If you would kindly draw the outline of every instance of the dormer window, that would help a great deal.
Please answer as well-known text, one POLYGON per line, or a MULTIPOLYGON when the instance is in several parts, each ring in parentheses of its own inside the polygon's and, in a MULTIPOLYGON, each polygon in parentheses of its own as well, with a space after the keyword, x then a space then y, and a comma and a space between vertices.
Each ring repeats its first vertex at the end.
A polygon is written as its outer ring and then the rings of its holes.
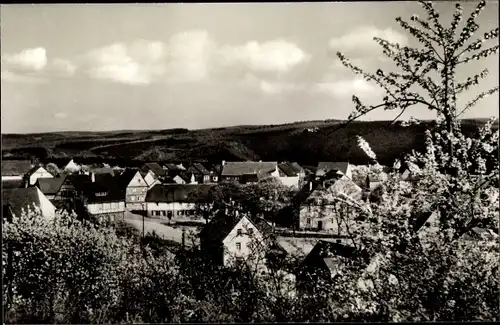
POLYGON ((96 196, 103 197, 101 196, 106 196, 107 194, 107 192, 98 192, 97 191, 96 196))
POLYGON ((240 236, 242 235, 242 229, 240 228, 238 229, 237 230, 237 235, 240 236))

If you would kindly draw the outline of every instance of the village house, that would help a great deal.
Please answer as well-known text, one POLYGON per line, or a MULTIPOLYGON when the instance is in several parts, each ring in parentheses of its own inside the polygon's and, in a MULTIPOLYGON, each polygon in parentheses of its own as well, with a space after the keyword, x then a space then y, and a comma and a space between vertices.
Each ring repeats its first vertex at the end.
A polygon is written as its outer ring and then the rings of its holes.
POLYGON ((90 184, 86 184, 86 187, 84 191, 84 204, 91 215, 97 218, 101 221, 112 222, 123 219, 125 211, 125 191, 121 190, 119 186, 119 179, 108 174, 103 174, 101 175, 96 175, 90 184))
POLYGON ((198 172, 195 174, 197 178, 198 176, 198 183, 210 183, 211 181, 211 175, 210 171, 206 168, 200 163, 195 163, 191 166, 198 172))
POLYGON ((341 235, 344 230, 340 218, 340 211, 341 205, 336 202, 335 198, 339 195, 348 197, 355 200, 362 200, 363 189, 357 185, 347 176, 343 175, 338 179, 327 179, 317 186, 303 202, 299 208, 299 228, 309 230, 324 231, 341 235))
POLYGON ((155 162, 149 162, 151 163, 146 163, 141 167, 141 171, 145 173, 147 173, 151 172, 154 179, 158 179, 160 180, 165 177, 167 176, 167 170, 166 170, 159 164, 155 162))
POLYGON ((325 175, 330 172, 334 172, 340 176, 344 175, 351 179, 352 179, 352 168, 349 162, 319 162, 316 171, 316 179, 318 180, 325 175))
POLYGON ((274 177, 278 178, 280 176, 277 162, 255 162, 251 161, 241 162, 227 162, 223 161, 222 166, 221 181, 234 181, 239 182, 244 184, 249 183, 255 183, 265 178, 274 177))
POLYGON ((214 183, 218 182, 220 178, 221 172, 222 174, 222 165, 218 164, 214 165, 209 169, 210 172, 211 182, 214 183))
POLYGON ((352 265, 353 264, 361 269, 365 268, 369 265, 370 257, 367 252, 361 251, 350 245, 349 241, 345 239, 338 239, 330 240, 320 239, 301 263, 297 269, 296 274, 296 278, 297 288, 300 293, 314 293, 315 289, 323 283, 332 283, 335 279, 337 275, 341 274, 347 262, 352 265))
POLYGON ((287 162, 283 162, 278 165, 279 175, 279 179, 284 185, 293 187, 297 189, 301 188, 304 181, 305 176, 305 172, 303 168, 295 162, 293 163, 287 162))
POLYGON ((44 168, 45 167, 39 166, 35 166, 28 172, 27 176, 29 180, 29 185, 32 186, 36 183, 37 179, 46 178, 51 178, 55 177, 44 168))
POLYGON ((145 201, 147 193, 149 187, 142 174, 139 170, 130 169, 126 169, 118 178, 121 187, 125 192, 125 205, 127 210, 132 211, 141 211, 146 210, 146 205, 145 201))
POLYGON ((150 189, 146 196, 146 204, 147 216, 162 219, 173 220, 177 217, 190 216, 196 216, 196 204, 203 203, 208 197, 209 190, 213 185, 203 184, 188 185, 174 184, 159 184, 150 189))
POLYGON ((54 197, 54 201, 63 201, 70 200, 74 199, 83 195, 86 188, 92 181, 91 177, 87 175, 73 174, 66 174, 68 175, 63 175, 59 176, 63 179, 61 185, 58 191, 54 197))
POLYGON ((149 188, 151 188, 156 185, 159 184, 161 184, 161 182, 154 173, 153 171, 149 170, 146 172, 142 170, 141 169, 141 174, 146 182, 149 188))
POLYGON ((33 166, 29 160, 2 160, 1 166, 2 174, 2 183, 6 181, 15 181, 24 183, 24 187, 28 186, 29 181, 26 177, 33 167, 33 166))
POLYGON ((233 215, 225 213, 216 216, 208 223, 200 233, 200 247, 202 255, 216 265, 229 266, 236 262, 252 262, 259 267, 265 267, 269 253, 276 249, 284 251, 275 240, 272 227, 264 219, 253 220, 249 217, 245 215, 233 215))
POLYGON ((2 202, 4 218, 11 218, 14 216, 21 217, 23 210, 26 214, 29 210, 34 211, 36 207, 39 209, 42 216, 48 218, 55 218, 55 207, 43 193, 36 187, 27 187, 29 188, 7 189, 2 189, 2 202))
POLYGON ((57 177, 53 178, 40 178, 36 180, 35 186, 39 188, 40 190, 49 200, 54 201, 57 193, 58 193, 65 178, 61 177, 57 177))
POLYGON ((172 179, 172 182, 178 184, 198 184, 196 181, 195 175, 186 171, 181 171, 174 174, 175 175, 172 179))

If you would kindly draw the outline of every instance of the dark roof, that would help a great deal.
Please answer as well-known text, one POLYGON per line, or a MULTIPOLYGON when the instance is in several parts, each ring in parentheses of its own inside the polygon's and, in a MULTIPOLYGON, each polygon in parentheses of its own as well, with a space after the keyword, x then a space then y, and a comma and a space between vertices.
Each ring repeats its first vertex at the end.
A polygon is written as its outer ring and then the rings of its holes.
POLYGON ((119 181, 116 176, 113 176, 109 174, 103 174, 99 175, 96 175, 95 182, 90 182, 92 183, 86 185, 86 189, 84 193, 90 203, 115 202, 124 201, 125 197, 125 193, 124 189, 121 189, 119 185, 119 181), (96 195, 99 193, 105 193, 105 195, 101 196, 96 195))
POLYGON ((169 171, 173 170, 171 171, 178 170, 184 170, 175 164, 169 163, 170 164, 165 164, 165 166, 169 171))
POLYGON ((2 184, 2 189, 7 189, 20 188, 24 188, 25 186, 25 181, 21 179, 22 180, 2 180, 1 186, 2 184))
POLYGON ((90 184, 92 183, 91 178, 89 175, 79 174, 70 174, 65 176, 65 180, 62 182, 69 182, 74 187, 76 191, 83 192, 85 192, 90 184))
MULTIPOLYGON (((243 217, 243 215, 236 216, 225 214, 219 214, 212 218, 210 222, 203 228, 199 235, 203 239, 214 242, 222 242, 234 228, 243 217)), ((249 221, 253 223, 256 228, 263 234, 265 239, 269 239, 272 232, 272 227, 268 223, 261 219, 255 220, 247 216, 246 216, 249 221)))
POLYGON ((337 260, 336 258, 340 257, 357 260, 362 265, 366 266, 369 262, 370 256, 366 251, 362 251, 351 246, 327 240, 319 240, 301 264, 301 268, 307 266, 318 267, 322 265, 326 266, 331 271, 337 268, 335 264, 337 260))
POLYGON ((325 174, 330 171, 339 171, 343 173, 345 175, 347 171, 349 164, 348 162, 319 162, 318 165, 316 172, 316 175, 325 174))
POLYGON ((40 201, 38 193, 38 189, 35 187, 27 187, 29 188, 6 189, 2 190, 2 203, 3 207, 8 206, 12 212, 17 216, 21 216, 22 209, 27 209, 28 207, 33 210, 34 206, 40 207, 40 201))
POLYGON ((146 172, 150 170, 157 176, 166 176, 166 172, 163 168, 162 166, 155 162, 151 162, 149 163, 145 163, 142 167, 141 169, 146 172))
POLYGON ((151 188, 148 192, 146 196, 146 202, 199 202, 208 199, 210 189, 215 185, 209 184, 157 184, 151 188), (193 197, 195 194, 199 194, 198 198, 193 197))
POLYGON ((275 170, 277 166, 277 162, 258 162, 249 161, 245 162, 226 162, 222 167, 222 176, 241 176, 245 174, 269 173, 275 170))
POLYGON ((116 170, 112 168, 104 167, 100 167, 102 168, 91 168, 90 167, 89 172, 96 174, 107 174, 114 175, 116 174, 116 170))
POLYGON ((189 166, 186 170, 187 173, 192 174, 198 175, 202 175, 202 174, 198 169, 193 166, 189 166))
POLYGON ((32 167, 32 163, 28 160, 2 160, 1 164, 2 176, 16 176, 25 175, 31 171, 32 167))
POLYGON ((278 165, 279 169, 287 176, 289 177, 298 176, 298 174, 302 169, 297 163, 293 163, 285 162, 278 165))
POLYGON ((193 165, 201 174, 206 175, 210 175, 210 171, 206 168, 200 163, 194 163, 193 165))
POLYGON ((39 188, 41 192, 47 195, 55 195, 59 190, 65 178, 59 177, 55 178, 39 178, 35 184, 35 186, 39 188))

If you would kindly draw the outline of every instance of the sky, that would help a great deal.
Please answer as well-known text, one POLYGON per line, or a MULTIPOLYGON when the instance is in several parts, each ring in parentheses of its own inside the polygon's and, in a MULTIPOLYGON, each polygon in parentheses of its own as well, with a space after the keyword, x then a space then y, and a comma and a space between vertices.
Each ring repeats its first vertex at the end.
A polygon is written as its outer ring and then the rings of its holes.
MULTIPOLYGON (((394 20, 398 15, 408 20, 412 14, 426 16, 417 2, 374 2, 293 3, 123 4, 71 4, 49 5, 13 4, 1 5, 1 133, 25 133, 59 131, 83 131, 187 128, 191 129, 254 124, 274 124, 308 120, 346 119, 353 108, 351 97, 355 93, 367 104, 379 104, 384 93, 376 85, 363 80, 341 65, 335 53, 341 50, 355 63, 370 72, 389 66, 379 47, 373 40, 374 36, 407 45, 417 44, 394 20)), ((476 93, 498 85, 498 55, 470 65, 458 74, 459 78, 488 68, 490 76, 472 92, 464 93, 459 99, 459 104, 468 102, 476 93)), ((481 34, 498 26, 498 1, 488 1, 487 9, 478 18, 481 34)), ((482 101, 464 117, 483 117, 498 116, 498 94, 482 101)), ((419 106, 401 116, 428 119, 436 116, 419 106)), ((455 3, 451 1, 435 4, 441 15, 451 19, 455 3)), ((381 110, 366 116, 366 120, 389 120, 399 113, 381 110)), ((466 17, 472 11, 475 2, 462 2, 466 17)))

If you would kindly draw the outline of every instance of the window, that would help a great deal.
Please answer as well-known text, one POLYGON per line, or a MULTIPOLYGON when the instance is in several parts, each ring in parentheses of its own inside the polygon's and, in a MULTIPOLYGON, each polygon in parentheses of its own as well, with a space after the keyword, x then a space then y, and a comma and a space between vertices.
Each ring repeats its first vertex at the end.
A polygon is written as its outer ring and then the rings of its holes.
POLYGON ((242 229, 240 228, 238 229, 237 230, 237 235, 240 236, 242 235, 242 229))
POLYGON ((311 219, 309 218, 308 217, 306 221, 307 225, 310 225, 311 223, 311 219))
POLYGON ((165 216, 166 216, 166 212, 164 211, 162 211, 162 215, 165 216))
POLYGON ((107 194, 107 192, 98 192, 97 191, 96 196, 100 196, 100 197, 108 195, 107 194))
POLYGON ((236 244, 236 248, 239 252, 241 249, 241 243, 237 242, 236 244))
POLYGON ((248 230, 248 234, 251 235, 253 235, 253 231, 254 229, 253 228, 249 228, 248 230))
POLYGON ((182 215, 182 213, 181 215, 182 211, 177 211, 177 215, 179 216, 182 215))
POLYGON ((332 223, 334 223, 334 219, 332 218, 330 218, 330 223, 334 224, 332 223))

